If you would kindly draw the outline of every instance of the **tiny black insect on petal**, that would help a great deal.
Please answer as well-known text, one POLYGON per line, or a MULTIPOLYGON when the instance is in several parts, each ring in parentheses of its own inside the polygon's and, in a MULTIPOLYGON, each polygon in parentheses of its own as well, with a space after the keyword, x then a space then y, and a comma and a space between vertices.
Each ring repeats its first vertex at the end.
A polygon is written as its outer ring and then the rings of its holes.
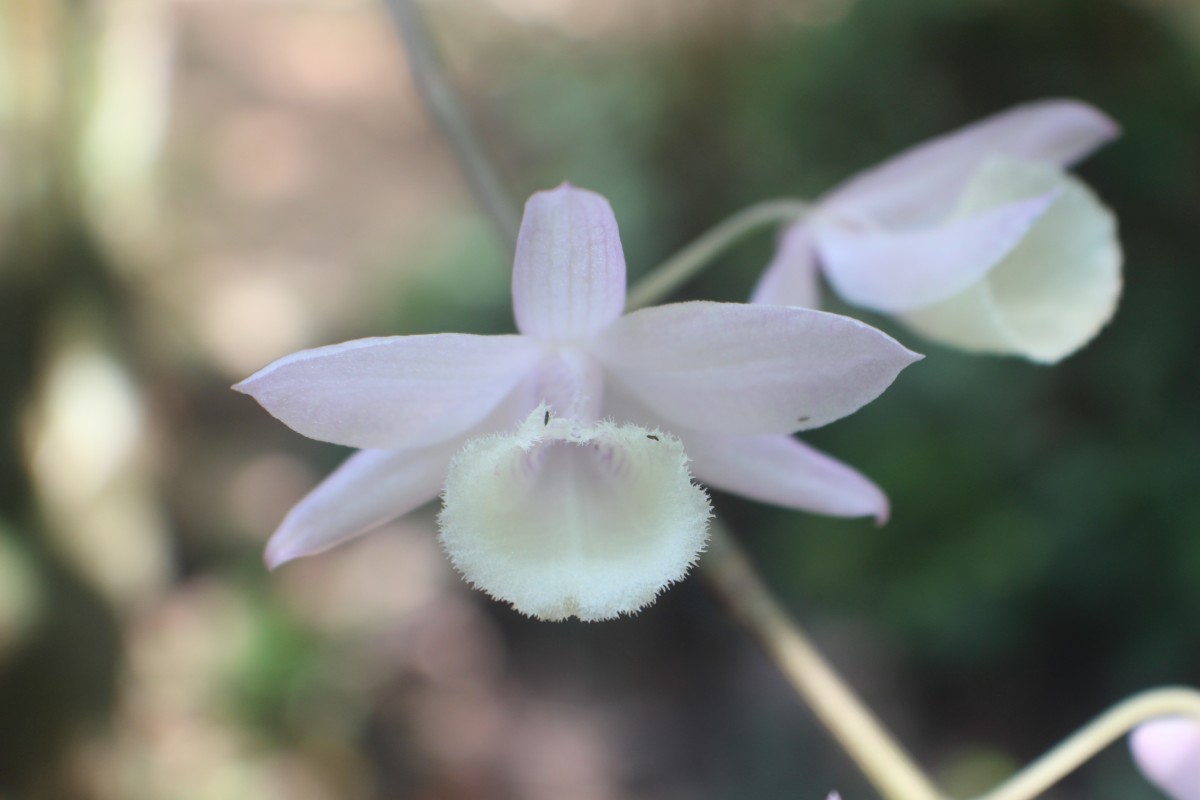
POLYGON ((545 413, 544 418, 544 425, 548 425, 548 424, 550 420, 550 412, 548 409, 545 413))
POLYGON ((649 434, 647 434, 646 438, 655 441, 659 441, 659 437, 655 435, 649 434))

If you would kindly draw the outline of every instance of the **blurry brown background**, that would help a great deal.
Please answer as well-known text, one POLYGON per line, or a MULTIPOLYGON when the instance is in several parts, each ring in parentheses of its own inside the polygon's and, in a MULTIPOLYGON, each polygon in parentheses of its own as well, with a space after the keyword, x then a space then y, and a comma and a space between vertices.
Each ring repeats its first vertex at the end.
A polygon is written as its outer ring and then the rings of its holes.
MULTIPOLYGON (((260 550, 283 513, 346 453, 295 435, 227 386, 286 352, 360 336, 437 331, 508 332, 508 259, 419 103, 384 7, 366 0, 7 0, 0 8, 0 556, 0 799, 455 798, 819 798, 835 787, 848 799, 874 796, 760 654, 693 579, 636 618, 598 625, 533 623, 467 589, 438 552, 430 508, 339 550, 266 573, 260 550)), ((1125 138, 1082 169, 1119 215, 1127 248, 1127 294, 1114 324, 1086 351, 1053 370, 950 353, 888 328, 930 357, 866 410, 810 438, 873 476, 893 497, 893 523, 826 520, 716 497, 787 603, 920 758, 956 793, 979 792, 1127 693, 1162 682, 1200 682, 1200 492, 1197 487, 1200 269, 1200 10, 1188 0, 911 0, 617 0, 441 0, 426 5, 432 27, 485 142, 517 199, 568 178, 613 200, 632 273, 641 273, 725 215, 761 198, 814 194, 899 148, 1025 99, 1072 94, 1100 105, 1125 124, 1125 138)), ((1153 799, 1118 745, 1051 795, 1066 800, 1153 799)), ((771 251, 763 235, 726 257, 683 296, 743 299, 771 251)))

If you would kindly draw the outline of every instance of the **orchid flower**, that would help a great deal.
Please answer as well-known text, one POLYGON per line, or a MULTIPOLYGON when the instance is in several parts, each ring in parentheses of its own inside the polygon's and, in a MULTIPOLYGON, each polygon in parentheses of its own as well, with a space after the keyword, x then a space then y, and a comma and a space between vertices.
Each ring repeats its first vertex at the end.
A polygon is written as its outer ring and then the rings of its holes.
POLYGON ((1194 718, 1169 717, 1152 720, 1139 726, 1130 736, 1130 746, 1134 759, 1145 776, 1172 800, 1200 800, 1200 721, 1194 718))
POLYGON ((919 333, 935 341, 973 351, 1018 355, 1046 364, 1062 359, 1087 343, 1112 316, 1120 293, 1122 254, 1113 217, 1086 185, 1063 170, 1118 134, 1117 125, 1097 109, 1075 100, 1048 100, 1021 105, 915 147, 841 184, 817 202, 808 216, 785 232, 776 254, 754 290, 754 302, 819 307, 818 271, 846 303, 894 316, 919 333))
POLYGON ((917 355, 874 328, 845 317, 807 309, 691 301, 624 314, 626 269, 613 210, 602 196, 564 184, 529 199, 518 237, 512 283, 517 335, 436 334, 362 339, 285 356, 236 386, 290 427, 311 438, 362 448, 290 511, 266 548, 269 567, 328 549, 418 507, 444 491, 440 541, 466 579, 531 616, 598 619, 635 611, 684 574, 707 540, 708 500, 687 469, 708 485, 776 504, 834 515, 886 515, 886 498, 867 478, 789 436, 843 417, 878 396, 917 355))

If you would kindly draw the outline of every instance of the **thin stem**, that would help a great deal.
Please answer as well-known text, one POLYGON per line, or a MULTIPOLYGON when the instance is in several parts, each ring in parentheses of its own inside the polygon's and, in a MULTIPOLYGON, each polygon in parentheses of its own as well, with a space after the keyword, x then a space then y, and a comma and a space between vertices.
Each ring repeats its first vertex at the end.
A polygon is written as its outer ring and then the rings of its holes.
MULTIPOLYGON (((715 523, 709 548, 700 564, 708 582, 736 619, 755 634, 787 679, 878 790, 887 800, 947 800, 918 765, 828 664, 769 591, 740 546, 722 525, 715 523)), ((1138 725, 1154 718, 1183 715, 1200 718, 1200 691, 1182 686, 1149 690, 1118 703, 1005 782, 973 800, 1033 800, 1138 725)))
POLYGON ((809 204, 794 199, 779 199, 757 203, 738 212, 722 221, 662 263, 639 281, 629 292, 625 310, 631 311, 658 301, 690 279, 714 258, 749 233, 760 227, 796 221, 809 210, 809 204))
POLYGON ((403 42, 413 81, 429 112, 446 136, 477 200, 511 250, 515 249, 516 239, 520 218, 517 208, 477 137, 460 100, 449 79, 421 12, 411 0, 384 0, 403 42))
POLYGON ((997 788, 980 796, 975 800, 1030 800, 1038 796, 1138 725, 1153 718, 1178 715, 1194 716, 1200 720, 1200 691, 1183 687, 1170 687, 1147 691, 1129 698, 1114 706, 997 788))
POLYGON ((754 633, 792 685, 882 795, 889 800, 945 800, 927 776, 824 659, 769 591, 734 538, 720 524, 714 524, 710 546, 701 562, 701 568, 709 583, 737 620, 754 633))

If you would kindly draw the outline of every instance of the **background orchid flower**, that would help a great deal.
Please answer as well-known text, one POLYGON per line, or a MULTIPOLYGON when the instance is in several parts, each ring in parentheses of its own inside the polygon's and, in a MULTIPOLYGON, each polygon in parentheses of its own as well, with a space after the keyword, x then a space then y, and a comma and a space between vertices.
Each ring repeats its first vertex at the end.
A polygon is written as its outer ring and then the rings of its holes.
POLYGON ((1129 736, 1130 747, 1135 761, 1147 778, 1173 800, 1200 800, 1200 722, 1194 718, 1172 717, 1156 719, 1141 725, 1129 736))
POLYGON ((1118 126, 1099 110, 1075 100, 1048 100, 1021 105, 915 147, 847 181, 820 200, 808 217, 788 230, 753 294, 756 302, 817 307, 817 272, 822 273, 835 292, 850 304, 892 315, 930 339, 969 350, 1022 356, 1038 362, 1055 362, 1086 344, 1112 316, 1120 293, 1122 256, 1114 218, 1087 186, 1063 170, 1118 134, 1118 126))
MULTIPOLYGON (((861 475, 788 436, 845 416, 876 397, 916 355, 876 329, 842 316, 798 308, 693 301, 625 314, 625 264, 613 210, 602 196, 565 185, 529 199, 518 239, 513 272, 513 304, 519 335, 445 334, 364 339, 292 354, 275 362, 236 386, 293 429, 312 438, 363 448, 291 510, 267 546, 269 566, 330 548, 431 500, 441 490, 452 460, 477 478, 457 478, 447 487, 442 540, 469 580, 507 600, 538 596, 518 609, 553 616, 572 614, 593 618, 631 611, 648 601, 645 590, 632 593, 625 604, 600 604, 563 592, 553 599, 525 591, 539 569, 543 581, 565 563, 612 561, 635 552, 627 534, 604 528, 623 519, 658 514, 654 498, 626 489, 670 471, 662 491, 686 494, 685 447, 695 476, 714 486, 778 504, 835 514, 884 516, 887 507, 881 492, 861 475), (507 574, 496 577, 497 561, 474 558, 470 549, 483 544, 517 553, 507 574), (521 499, 520 513, 495 511, 497 498, 521 499), (471 439, 503 431, 505 436, 462 449, 471 439), (546 539, 556 534, 573 543, 569 554, 546 539), (463 510, 472 503, 492 503, 493 514, 463 510), (474 469, 492 458, 494 469, 474 469), (661 460, 674 452, 675 468, 661 460), (619 513, 609 504, 633 504, 619 513), (605 415, 621 425, 600 425, 605 415)), ((703 536, 670 527, 708 515, 692 498, 643 537, 686 543, 687 553, 640 550, 641 569, 662 573, 657 589, 682 575, 703 544, 703 536)))

